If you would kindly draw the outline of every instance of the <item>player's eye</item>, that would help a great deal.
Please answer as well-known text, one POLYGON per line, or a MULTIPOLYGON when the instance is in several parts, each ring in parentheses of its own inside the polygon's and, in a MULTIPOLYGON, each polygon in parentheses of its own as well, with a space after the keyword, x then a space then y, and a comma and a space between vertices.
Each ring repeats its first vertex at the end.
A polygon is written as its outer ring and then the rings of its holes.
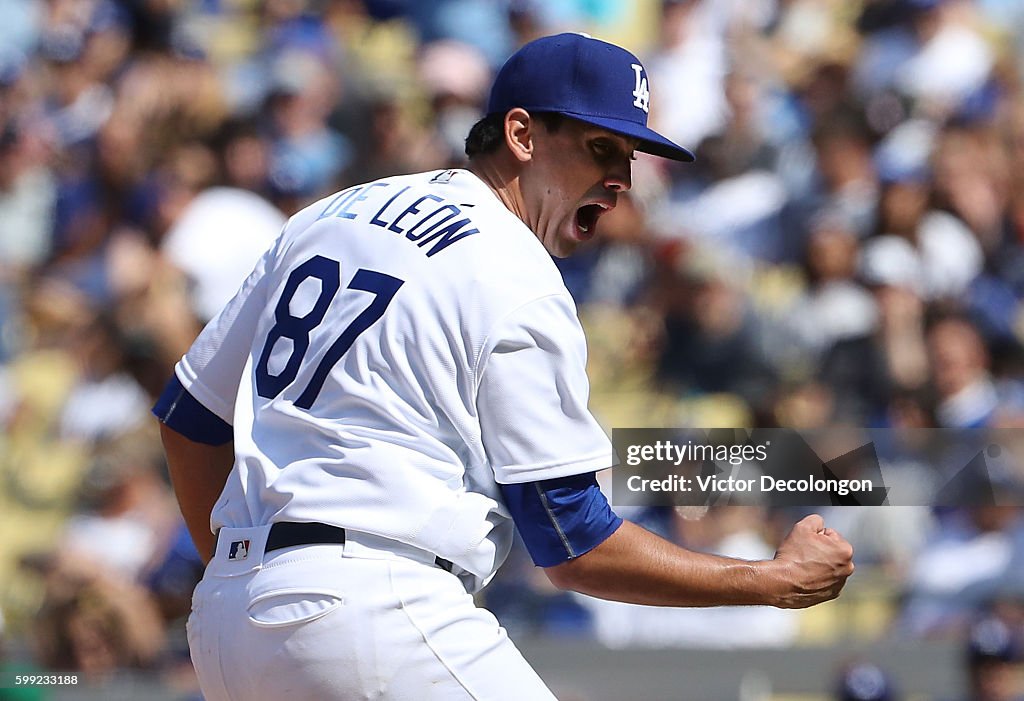
POLYGON ((595 155, 600 158, 608 158, 614 153, 614 147, 610 142, 603 140, 599 140, 592 142, 591 147, 595 155))

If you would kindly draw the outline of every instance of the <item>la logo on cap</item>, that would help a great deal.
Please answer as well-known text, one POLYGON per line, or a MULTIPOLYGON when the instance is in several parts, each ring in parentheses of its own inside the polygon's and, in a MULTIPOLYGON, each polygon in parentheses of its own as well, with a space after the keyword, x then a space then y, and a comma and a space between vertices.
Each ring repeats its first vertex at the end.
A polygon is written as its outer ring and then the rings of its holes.
POLYGON ((631 66, 635 74, 635 87, 632 94, 635 99, 633 103, 635 107, 642 109, 645 113, 649 113, 649 105, 650 95, 647 78, 643 74, 644 69, 639 63, 633 63, 631 66))

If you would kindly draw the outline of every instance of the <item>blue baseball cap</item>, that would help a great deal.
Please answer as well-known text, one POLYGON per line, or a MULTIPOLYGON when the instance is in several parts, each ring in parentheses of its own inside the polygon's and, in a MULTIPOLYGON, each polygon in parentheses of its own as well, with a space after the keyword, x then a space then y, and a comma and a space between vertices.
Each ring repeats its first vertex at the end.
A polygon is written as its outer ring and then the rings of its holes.
POLYGON ((694 154, 647 127, 650 97, 647 73, 639 59, 623 48, 582 34, 564 33, 538 39, 523 46, 507 60, 496 76, 488 103, 487 114, 502 113, 517 107, 534 112, 554 112, 640 140, 639 151, 679 161, 694 161, 694 154))

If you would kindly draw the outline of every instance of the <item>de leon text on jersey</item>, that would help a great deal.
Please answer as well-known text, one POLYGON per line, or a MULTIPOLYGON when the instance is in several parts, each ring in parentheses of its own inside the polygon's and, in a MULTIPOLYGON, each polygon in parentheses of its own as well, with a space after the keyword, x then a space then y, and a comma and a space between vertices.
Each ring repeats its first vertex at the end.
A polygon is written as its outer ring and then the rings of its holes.
POLYGON ((469 217, 461 217, 462 209, 439 196, 432 194, 416 196, 406 194, 411 186, 404 186, 394 191, 381 207, 368 206, 364 203, 377 188, 392 188, 394 183, 375 182, 354 187, 341 192, 330 202, 318 218, 366 219, 371 224, 399 235, 425 249, 428 258, 457 242, 480 231, 472 227, 469 217))

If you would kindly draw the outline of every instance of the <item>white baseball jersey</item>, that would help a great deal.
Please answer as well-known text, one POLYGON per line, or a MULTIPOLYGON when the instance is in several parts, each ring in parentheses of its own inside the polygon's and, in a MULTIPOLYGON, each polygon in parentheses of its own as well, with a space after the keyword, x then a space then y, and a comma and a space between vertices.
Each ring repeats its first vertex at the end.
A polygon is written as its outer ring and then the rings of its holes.
POLYGON ((586 346, 574 304, 553 262, 536 236, 472 172, 454 170, 389 178, 345 190, 297 213, 227 307, 212 320, 176 368, 177 377, 194 398, 233 426, 236 462, 211 517, 212 528, 256 526, 278 521, 317 521, 398 540, 450 560, 465 571, 471 591, 486 583, 507 556, 514 527, 495 484, 537 481, 611 467, 611 443, 587 409, 586 346))

